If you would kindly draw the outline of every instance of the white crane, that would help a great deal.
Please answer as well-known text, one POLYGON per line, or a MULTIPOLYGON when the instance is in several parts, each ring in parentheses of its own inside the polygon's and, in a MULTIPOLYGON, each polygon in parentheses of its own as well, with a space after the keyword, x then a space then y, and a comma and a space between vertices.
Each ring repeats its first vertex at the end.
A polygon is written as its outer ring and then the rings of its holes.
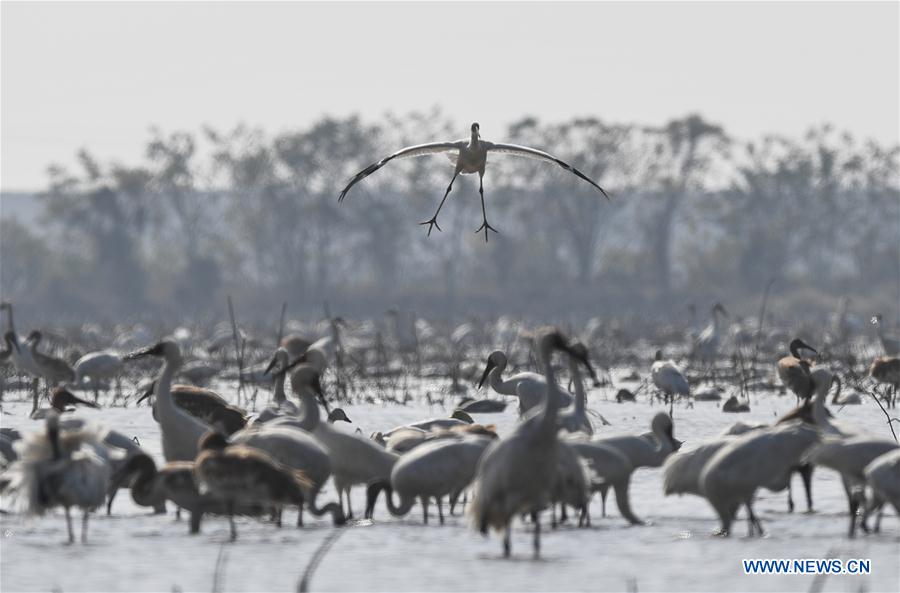
POLYGON ((387 506, 391 514, 398 517, 407 515, 418 498, 422 504, 424 524, 428 524, 428 505, 431 498, 436 500, 440 523, 444 523, 442 497, 449 496, 452 505, 473 480, 481 456, 493 440, 489 437, 474 435, 467 435, 456 438, 446 438, 426 443, 401 457, 394 466, 389 481, 381 481, 370 484, 367 490, 366 518, 373 518, 374 507, 381 490, 385 491, 387 506), (396 504, 393 499, 394 491, 400 496, 400 503, 396 504))
POLYGON ((700 480, 701 475, 705 466, 719 450, 737 440, 738 434, 722 436, 700 444, 696 447, 688 451, 680 451, 670 456, 666 461, 663 467, 663 490, 665 495, 679 494, 677 495, 690 494, 703 497, 704 495, 700 480))
POLYGON ((596 386, 598 382, 593 369, 588 362, 588 350, 580 341, 571 346, 572 350, 577 352, 579 356, 569 356, 569 363, 570 377, 575 390, 574 408, 570 413, 559 413, 559 424, 562 431, 570 433, 582 433, 588 436, 593 435, 594 431, 586 412, 586 395, 578 364, 586 364, 590 374, 596 386))
MULTIPOLYGON (((878 457, 866 466, 863 473, 867 483, 873 491, 875 502, 873 506, 880 508, 886 502, 892 505, 900 517, 900 449, 895 449, 878 457)), ((875 532, 879 531, 881 514, 880 512, 875 527, 875 532)), ((866 515, 872 510, 867 508, 866 515)), ((865 517, 861 523, 865 526, 865 517)))
POLYGON ((163 453, 166 461, 193 461, 197 456, 199 439, 213 428, 177 406, 171 392, 173 377, 182 364, 180 348, 175 341, 166 339, 150 347, 125 355, 124 360, 134 360, 150 356, 164 359, 164 364, 156 381, 154 410, 161 432, 163 453))
POLYGON ((728 317, 726 309, 718 302, 711 307, 711 322, 699 335, 696 340, 694 346, 694 352, 706 368, 710 370, 712 374, 714 383, 716 378, 715 365, 721 340, 722 330, 720 316, 728 317))
POLYGON ((115 379, 116 383, 117 393, 121 392, 120 375, 124 368, 124 361, 118 352, 110 350, 87 353, 77 360, 74 366, 75 375, 74 384, 81 387, 88 376, 97 401, 99 394, 99 384, 102 379, 115 379))
POLYGON ((352 517, 350 491, 353 485, 388 480, 398 456, 386 450, 370 440, 353 433, 344 432, 321 420, 316 397, 324 399, 319 381, 319 372, 311 366, 301 362, 292 375, 291 380, 292 388, 301 401, 305 422, 309 423, 311 433, 327 451, 331 461, 334 484, 339 494, 339 503, 343 510, 343 497, 346 492, 347 510, 344 517, 352 517))
POLYGON ((454 174, 437 210, 432 218, 419 224, 428 225, 428 236, 434 226, 441 231, 437 223, 437 217, 452 188, 453 183, 459 174, 479 174, 479 191, 481 198, 483 217, 483 224, 475 232, 484 231, 486 242, 488 238, 488 230, 498 231, 487 222, 483 190, 483 179, 489 153, 497 153, 546 161, 557 165, 589 183, 603 194, 608 200, 608 195, 600 186, 574 167, 547 153, 533 148, 511 144, 489 142, 480 139, 480 127, 478 123, 472 123, 470 138, 456 141, 430 143, 406 147, 367 167, 355 175, 340 194, 339 201, 343 201, 352 186, 373 173, 394 159, 422 156, 439 153, 455 153, 455 167, 454 174))
POLYGON ((659 412, 651 419, 651 434, 635 435, 621 435, 594 439, 592 442, 615 448, 624 454, 634 468, 647 467, 660 467, 665 461, 667 457, 680 448, 681 442, 674 438, 674 426, 671 418, 666 412, 659 412))
POLYGON ((62 506, 65 510, 69 543, 75 543, 70 513, 71 506, 81 508, 83 512, 81 540, 86 544, 89 513, 104 503, 110 475, 109 452, 102 441, 100 432, 91 426, 77 431, 61 431, 58 414, 52 413, 46 417, 46 431, 28 435, 17 446, 19 457, 4 473, 4 481, 8 481, 4 494, 10 497, 30 515, 42 515, 52 508, 62 506))
MULTIPOLYGON (((592 439, 589 444, 611 448, 622 454, 628 461, 628 477, 634 471, 642 467, 660 467, 667 457, 680 448, 682 442, 674 438, 672 418, 665 412, 658 412, 651 421, 651 432, 640 435, 622 435, 592 439)), ((610 486, 616 486, 615 482, 609 480, 598 485, 595 489, 600 491, 604 517, 606 497, 610 486)), ((641 522, 633 515, 627 500, 628 482, 618 482, 624 484, 625 504, 629 515, 622 514, 633 523, 641 522)), ((598 456, 579 443, 575 450, 588 452, 598 456)), ((617 503, 622 511, 622 505, 619 501, 620 497, 620 490, 616 490, 617 503)), ((613 462, 612 468, 618 469, 619 463, 613 462)), ((607 455, 601 451, 598 455, 607 455)))
POLYGON ((232 541, 236 540, 237 534, 233 516, 242 505, 257 505, 274 508, 280 525, 280 508, 285 505, 302 506, 304 501, 303 490, 311 487, 311 483, 303 473, 282 465, 260 450, 242 445, 229 445, 223 434, 210 432, 201 439, 199 447, 201 451, 194 464, 193 472, 200 493, 210 495, 223 501, 229 518, 232 541))
POLYGON ((538 353, 545 376, 545 402, 539 413, 521 422, 509 436, 495 443, 484 454, 477 473, 474 500, 470 510, 476 526, 485 535, 490 527, 504 531, 504 556, 510 555, 510 524, 513 517, 530 512, 535 520, 534 553, 539 555, 540 543, 540 525, 538 513, 550 498, 553 479, 557 471, 558 446, 557 423, 558 399, 552 396, 556 381, 551 356, 554 350, 570 351, 567 342, 559 331, 546 329, 540 332, 538 339, 538 353))
POLYGON ((672 360, 663 360, 662 356, 662 351, 657 350, 655 356, 655 360, 651 367, 651 377, 654 384, 664 395, 666 400, 670 406, 670 415, 672 415, 675 396, 680 395, 686 397, 690 395, 690 387, 682 369, 672 360))
POLYGON ((849 504, 850 517, 849 536, 854 537, 859 505, 864 501, 865 469, 870 463, 880 456, 898 448, 898 444, 894 441, 883 439, 876 439, 869 436, 858 436, 847 438, 828 438, 808 452, 806 460, 814 465, 827 467, 840 473, 849 504))
MULTIPOLYGON (((518 397, 519 401, 519 413, 521 417, 542 403, 546 396, 547 384, 543 375, 532 372, 522 372, 511 376, 504 380, 502 375, 508 363, 506 354, 499 349, 489 354, 486 366, 478 385, 479 390, 487 380, 491 388, 496 392, 502 395, 518 397)), ((551 393, 560 408, 569 406, 573 401, 572 396, 556 386, 551 386, 551 393)))
POLYGON ((456 427, 462 427, 473 424, 475 420, 467 413, 458 409, 453 411, 449 418, 433 418, 402 425, 380 433, 383 439, 389 439, 396 433, 407 430, 418 430, 427 433, 436 430, 444 430, 456 427))
POLYGON ((818 431, 813 427, 796 421, 787 424, 751 431, 723 447, 705 464, 699 480, 701 490, 718 515, 721 523, 720 535, 728 535, 737 510, 742 504, 748 509, 749 535, 756 531, 763 536, 762 526, 752 509, 753 497, 761 486, 773 491, 787 489, 794 467, 798 465, 803 455, 819 438, 818 431))

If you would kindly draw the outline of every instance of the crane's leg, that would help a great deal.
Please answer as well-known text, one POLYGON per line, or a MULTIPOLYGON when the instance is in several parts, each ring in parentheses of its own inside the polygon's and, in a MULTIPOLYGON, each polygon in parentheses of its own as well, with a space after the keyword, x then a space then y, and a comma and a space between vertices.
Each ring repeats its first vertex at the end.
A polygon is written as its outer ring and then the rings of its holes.
POLYGON ((68 537, 68 543, 73 544, 75 540, 72 525, 69 506, 65 507, 65 514, 67 523, 68 537))
POLYGON ((503 543, 504 555, 505 558, 509 558, 511 554, 511 540, 510 542, 511 534, 511 527, 509 523, 505 527, 503 543))
POLYGON ((439 517, 440 525, 444 525, 445 521, 443 512, 442 507, 442 500, 440 496, 436 498, 439 517))
POLYGON ((762 528, 761 523, 754 513, 752 507, 752 497, 748 497, 744 502, 744 505, 747 511, 748 531, 748 537, 752 537, 755 531, 758 536, 763 536, 764 532, 762 528))
POLYGON ((811 483, 814 466, 810 464, 804 464, 799 467, 799 472, 803 480, 805 490, 807 505, 807 513, 812 513, 813 511, 812 492, 811 494, 812 483, 811 483))
POLYGON ((200 533, 200 527, 202 519, 203 514, 203 510, 196 510, 191 513, 190 520, 190 525, 189 534, 196 534, 200 533))
POLYGON ((346 489, 347 508, 348 510, 347 515, 346 515, 348 519, 353 517, 353 514, 351 500, 351 487, 347 486, 346 489))
POLYGON ((497 233, 499 232, 487 222, 483 191, 483 172, 479 172, 479 190, 483 214, 483 223, 475 232, 476 234, 484 230, 485 237, 485 241, 488 242, 488 229, 497 233))
POLYGON ((600 487, 601 505, 601 517, 606 518, 606 501, 609 490, 609 485, 605 484, 600 487))
POLYGON ((227 510, 229 518, 230 528, 230 541, 232 542, 236 541, 237 537, 236 524, 235 526, 234 515, 233 502, 229 501, 227 506, 227 510))
POLYGON ((429 237, 433 227, 436 227, 440 232, 441 230, 437 222, 437 217, 452 188, 453 183, 460 172, 459 166, 457 167, 449 185, 448 186, 444 196, 441 201, 437 210, 432 218, 419 224, 422 225, 429 224, 428 233, 429 237))
POLYGON ((422 506, 423 514, 423 520, 425 525, 429 524, 428 523, 428 501, 427 497, 423 496, 419 498, 422 506))
POLYGON ((87 510, 83 510, 82 525, 81 540, 82 544, 87 544, 87 536, 89 515, 87 510))
POLYGON ((540 554, 540 533, 541 531, 539 515, 536 511, 531 515, 535 525, 534 539, 533 543, 534 557, 538 558, 540 554))
POLYGON ((794 512, 795 505, 793 500, 792 493, 791 481, 789 478, 788 485, 788 510, 789 514, 794 512))

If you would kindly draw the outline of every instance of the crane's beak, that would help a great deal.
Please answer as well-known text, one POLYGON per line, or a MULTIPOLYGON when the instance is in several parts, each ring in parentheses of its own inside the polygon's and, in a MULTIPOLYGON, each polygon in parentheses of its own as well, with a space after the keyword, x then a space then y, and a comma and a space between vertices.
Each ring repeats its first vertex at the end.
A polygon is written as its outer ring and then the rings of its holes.
POLYGON ((75 405, 83 405, 95 409, 99 409, 98 405, 92 402, 87 401, 76 396, 67 390, 65 392, 68 399, 68 403, 75 405))
POLYGON ((155 356, 161 354, 162 350, 162 344, 156 344, 151 346, 131 352, 121 358, 125 361, 129 361, 139 359, 148 356, 155 356))
POLYGON ((489 374, 496 366, 493 360, 489 356, 486 366, 480 379, 478 385, 478 389, 481 389, 487 379, 489 374))
POLYGON ((818 354, 817 350, 807 344, 801 340, 800 341, 800 346, 805 349, 809 350, 816 354, 818 354))
POLYGON ((148 388, 142 396, 136 401, 135 405, 139 404, 146 399, 152 395, 155 389, 156 382, 154 381, 148 388))
POLYGON ((266 368, 264 372, 264 376, 269 375, 272 370, 275 366, 277 364, 278 358, 277 356, 273 356, 273 357, 270 362, 266 368))

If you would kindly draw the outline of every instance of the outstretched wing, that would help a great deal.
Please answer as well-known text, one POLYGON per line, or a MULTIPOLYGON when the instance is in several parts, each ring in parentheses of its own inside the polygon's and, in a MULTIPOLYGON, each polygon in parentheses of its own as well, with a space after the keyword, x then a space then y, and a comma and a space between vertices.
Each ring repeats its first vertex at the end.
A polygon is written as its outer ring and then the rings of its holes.
POLYGON ((482 144, 486 146, 488 152, 503 153, 521 157, 536 159, 554 163, 589 183, 596 188, 609 200, 609 197, 603 188, 577 169, 558 158, 548 153, 529 147, 511 144, 486 142, 482 141, 482 144))
POLYGON ((343 201, 352 186, 379 169, 391 160, 401 158, 416 157, 445 152, 457 151, 466 145, 468 141, 464 140, 455 142, 439 142, 417 145, 404 148, 383 159, 376 163, 370 165, 355 175, 340 194, 339 201, 343 201))

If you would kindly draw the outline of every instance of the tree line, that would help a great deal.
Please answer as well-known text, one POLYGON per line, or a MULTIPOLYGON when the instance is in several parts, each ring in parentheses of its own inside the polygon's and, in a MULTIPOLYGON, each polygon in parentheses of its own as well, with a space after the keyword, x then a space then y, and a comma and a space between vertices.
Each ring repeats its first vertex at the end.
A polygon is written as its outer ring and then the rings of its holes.
POLYGON ((3 296, 59 319, 177 318, 221 314, 228 293, 251 315, 274 316, 284 300, 295 314, 318 314, 324 301, 345 315, 374 316, 394 307, 446 318, 479 314, 572 319, 604 314, 661 317, 681 311, 686 303, 732 302, 754 312, 766 283, 773 279, 783 315, 834 311, 840 298, 850 296, 862 307, 895 315, 900 293, 900 147, 879 145, 822 124, 798 138, 773 135, 748 140, 734 138, 722 127, 695 113, 655 126, 580 118, 555 123, 524 116, 504 130, 484 131, 485 138, 534 146, 557 155, 600 182, 613 198, 609 202, 587 184, 551 165, 501 156, 491 158, 484 181, 488 217, 500 232, 487 243, 473 232, 480 222, 477 176, 458 179, 441 215, 441 231, 427 237, 419 222, 431 216, 453 172, 442 155, 393 162, 355 187, 342 205, 337 194, 357 170, 405 145, 464 136, 469 123, 452 121, 438 109, 366 121, 358 117, 322 117, 307 128, 271 134, 243 123, 230 130, 151 131, 140 163, 100 162, 87 149, 79 152, 77 169, 49 166, 40 227, 33 228, 2 219, 0 287, 3 296))

